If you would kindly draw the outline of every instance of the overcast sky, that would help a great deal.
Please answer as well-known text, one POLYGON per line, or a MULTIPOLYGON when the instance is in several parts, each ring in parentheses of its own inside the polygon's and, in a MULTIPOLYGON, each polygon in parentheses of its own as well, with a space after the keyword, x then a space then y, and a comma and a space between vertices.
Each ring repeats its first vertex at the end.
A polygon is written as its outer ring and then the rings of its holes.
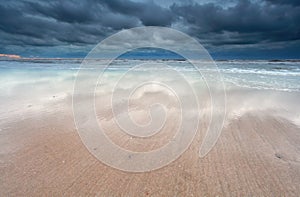
POLYGON ((17 54, 26 57, 83 57, 99 42, 105 38, 123 29, 142 26, 160 26, 171 27, 184 32, 200 41, 215 59, 285 59, 300 58, 300 0, 294 0, 204 0, 200 1, 188 0, 179 1, 173 0, 128 0, 90 0, 82 1, 52 0, 44 1, 22 0, 0 0, 0 53, 17 54))

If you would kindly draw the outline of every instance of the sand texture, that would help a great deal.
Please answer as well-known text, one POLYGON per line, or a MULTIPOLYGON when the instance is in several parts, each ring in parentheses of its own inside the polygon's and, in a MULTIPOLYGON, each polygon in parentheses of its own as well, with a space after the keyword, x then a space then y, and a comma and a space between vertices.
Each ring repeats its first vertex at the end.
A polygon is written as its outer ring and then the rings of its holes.
MULTIPOLYGON (((274 111, 269 107, 258 106, 251 99, 243 104, 237 102, 242 96, 250 98, 250 95, 259 95, 259 91, 239 90, 241 92, 233 91, 228 96, 228 115, 225 127, 216 145, 206 157, 202 158, 198 156, 199 147, 203 139, 203 132, 207 126, 207 122, 203 122, 195 139, 187 151, 178 159, 167 166, 154 171, 143 173, 129 173, 118 170, 105 165, 89 153, 83 144, 75 128, 72 111, 70 95, 60 99, 52 96, 50 102, 36 109, 34 104, 24 106, 23 112, 10 117, 2 118, 0 144, 1 148, 0 161, 0 196, 299 196, 300 188, 300 131, 293 117, 284 116, 284 111, 280 109, 274 111), (257 108, 245 109, 245 106, 254 106, 257 108)), ((145 143, 121 136, 109 122, 111 114, 108 112, 103 114, 108 134, 116 143, 120 143, 124 147, 134 150, 138 146, 140 150, 159 147, 164 144, 168 134, 156 138, 145 143)), ((172 127, 166 127, 168 131, 172 133, 172 127)), ((271 101, 280 100, 280 95, 271 101)), ((260 97, 256 96, 258 102, 260 101, 260 97)))

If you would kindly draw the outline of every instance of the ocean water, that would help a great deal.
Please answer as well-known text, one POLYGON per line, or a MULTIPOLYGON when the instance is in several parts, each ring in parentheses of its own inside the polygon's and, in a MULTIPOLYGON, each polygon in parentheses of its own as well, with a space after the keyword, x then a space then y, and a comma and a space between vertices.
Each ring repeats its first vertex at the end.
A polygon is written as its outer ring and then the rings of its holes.
MULTIPOLYGON (((198 105, 199 113, 204 117, 211 114, 220 119, 216 122, 222 122, 225 109, 226 115, 224 124, 228 125, 233 120, 246 114, 257 111, 288 120, 296 125, 300 126, 299 102, 300 94, 300 62, 294 61, 215 61, 217 67, 213 68, 208 66, 207 62, 202 62, 198 71, 189 62, 174 60, 114 60, 105 71, 100 83, 97 80, 97 87, 94 79, 101 75, 98 71, 106 65, 107 60, 94 60, 93 65, 81 67, 82 59, 40 59, 18 61, 0 61, 0 126, 12 121, 17 121, 44 114, 55 115, 58 111, 67 109, 71 112, 74 101, 74 94, 85 110, 87 104, 95 104, 97 114, 106 114, 108 110, 114 107, 118 113, 122 114, 126 106, 131 106, 135 109, 149 109, 152 105, 158 103, 170 108, 171 102, 170 98, 177 98, 175 106, 182 108, 181 103, 186 103, 188 112, 187 118, 194 117, 198 105), (192 89, 182 81, 180 76, 169 72, 164 66, 156 66, 164 64, 170 67, 186 78, 192 89), (225 87, 226 99, 223 91, 218 85, 219 80, 223 80, 225 87), (208 74, 211 81, 207 83, 203 79, 203 73, 208 74), (80 81, 79 91, 75 91, 74 81, 80 81), (149 84, 143 82, 151 79, 155 82, 163 83, 149 84), (133 72, 127 73, 132 69, 136 68, 140 65, 144 65, 133 72), (188 101, 196 97, 196 105, 188 101), (95 100, 89 100, 91 93, 95 100), (78 72, 82 74, 78 80, 78 72), (207 84, 215 85, 207 88, 207 84), (164 82, 168 86, 161 86, 164 82)), ((160 110, 154 112, 160 117, 160 110)), ((137 113, 138 118, 141 113, 137 113)))
MULTIPOLYGON (((228 85, 233 84, 237 86, 259 89, 267 89, 292 92, 294 91, 299 92, 300 90, 300 61, 246 61, 232 60, 230 61, 215 61, 217 67, 223 78, 223 81, 228 85)), ((2 94, 6 91, 9 91, 9 87, 15 86, 19 84, 33 83, 59 83, 65 81, 72 81, 74 80, 79 69, 84 69, 93 71, 96 68, 90 67, 80 68, 82 60, 80 59, 30 59, 32 60, 12 61, 0 61, 0 86, 2 94)), ((163 63, 170 66, 179 72, 192 76, 196 79, 201 77, 194 67, 186 61, 168 60, 117 60, 112 62, 106 71, 112 75, 117 72, 124 72, 136 65, 150 62, 157 63, 163 63)), ((139 71, 153 71, 159 73, 161 69, 158 67, 148 67, 145 69, 139 71)), ((206 67, 204 62, 203 67, 199 69, 200 72, 204 72, 212 68, 206 67)), ((104 60, 97 60, 97 64, 102 65, 104 64, 104 60)))

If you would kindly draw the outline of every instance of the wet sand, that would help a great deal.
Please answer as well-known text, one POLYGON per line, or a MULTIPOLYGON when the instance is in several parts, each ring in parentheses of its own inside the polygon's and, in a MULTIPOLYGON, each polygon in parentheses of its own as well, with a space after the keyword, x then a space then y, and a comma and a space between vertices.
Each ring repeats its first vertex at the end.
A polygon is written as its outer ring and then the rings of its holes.
MULTIPOLYGON (((138 196, 298 196, 300 191, 300 130, 297 124, 298 114, 285 107, 299 98, 299 94, 292 94, 294 99, 289 99, 289 93, 246 90, 233 90, 228 93, 228 115, 225 127, 215 147, 203 159, 198 156, 199 146, 203 139, 203 132, 208 123, 204 122, 199 129, 200 131, 187 151, 178 159, 167 166, 154 171, 143 173, 128 173, 106 166, 89 153, 81 141, 74 124, 70 95, 63 98, 55 97, 49 97, 50 102, 35 108, 35 103, 23 104, 22 113, 16 113, 12 116, 3 116, 1 120, 0 159, 0 196, 138 196), (261 98, 266 98, 266 95, 273 95, 267 104, 263 104, 261 98), (288 101, 286 105, 282 103, 282 99, 288 101), (244 102, 238 102, 247 97, 244 102), (277 102, 276 108, 275 106, 273 102, 277 102)), ((145 145, 144 149, 161 145, 164 138, 160 140, 155 140, 145 145)), ((130 138, 122 142, 122 146, 132 148, 130 138)), ((119 141, 117 135, 111 130, 111 137, 119 141)))

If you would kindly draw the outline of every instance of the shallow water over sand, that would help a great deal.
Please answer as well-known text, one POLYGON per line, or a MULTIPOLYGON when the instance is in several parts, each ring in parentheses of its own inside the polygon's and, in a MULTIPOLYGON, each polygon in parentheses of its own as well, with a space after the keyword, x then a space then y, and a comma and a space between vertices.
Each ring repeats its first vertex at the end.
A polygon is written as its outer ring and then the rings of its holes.
MULTIPOLYGON (((247 63, 222 62, 220 68, 224 77, 226 94, 226 114, 225 123, 221 135, 213 149, 203 158, 198 158, 199 146, 203 140, 209 124, 210 100, 204 81, 192 70, 182 67, 182 62, 172 62, 184 73, 188 73, 187 78, 197 89, 201 119, 197 134, 189 148, 175 161, 163 168, 146 173, 127 173, 107 166, 91 155, 86 149, 76 131, 72 108, 72 96, 74 82, 79 63, 59 63, 48 62, 45 69, 44 63, 20 62, 1 62, 0 105, 0 193, 4 195, 40 195, 44 194, 61 195, 135 196, 160 195, 168 196, 227 195, 253 195, 298 196, 300 189, 300 146, 300 109, 298 104, 300 97, 298 85, 294 80, 299 80, 298 71, 298 63, 290 62, 285 69, 273 68, 275 66, 285 67, 279 63, 265 63, 272 68, 257 69, 263 63, 247 63), (264 72, 264 74, 252 74, 257 72, 264 72), (237 80, 233 84, 231 79, 237 80), (278 83, 285 79, 285 83, 278 83), (278 77, 272 82, 274 76, 278 77)), ((139 124, 146 124, 149 120, 148 108, 150 103, 160 101, 166 106, 168 120, 162 132, 148 139, 133 138, 120 130, 114 123, 114 115, 111 110, 112 104, 117 106, 117 114, 127 113, 126 109, 121 107, 122 99, 110 102, 114 81, 124 72, 116 66, 104 75, 102 86, 96 87, 96 113, 98 119, 113 142, 127 149, 138 151, 152 150, 161 147, 170 140, 176 127, 179 104, 173 94, 159 86, 147 86, 136 91, 132 96, 129 104, 132 118, 139 124)), ((146 73, 150 76, 149 72, 141 71, 127 76, 136 81, 146 73)), ((132 86, 130 80, 117 87, 123 92, 132 86)), ((193 116, 197 110, 191 107, 189 115, 193 116)), ((86 96, 83 91, 81 96, 82 102, 86 102, 86 96)), ((156 80, 169 78, 156 75, 156 80)), ((176 78, 172 78, 172 83, 176 85, 176 78)))

